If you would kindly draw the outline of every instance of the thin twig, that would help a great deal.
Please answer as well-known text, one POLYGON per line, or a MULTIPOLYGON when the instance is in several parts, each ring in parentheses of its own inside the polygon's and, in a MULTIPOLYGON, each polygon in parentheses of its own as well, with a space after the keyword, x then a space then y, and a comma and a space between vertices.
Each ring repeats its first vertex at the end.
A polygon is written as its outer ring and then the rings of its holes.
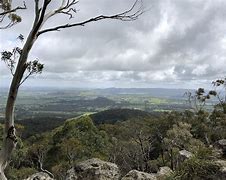
MULTIPOLYGON (((127 10, 121 13, 120 13, 113 15, 100 15, 81 22, 69 24, 60 25, 52 28, 48 28, 43 30, 40 30, 37 35, 38 36, 44 33, 50 32, 53 31, 58 31, 62 29, 74 27, 79 26, 83 26, 89 23, 98 21, 106 19, 112 19, 124 21, 133 21, 137 19, 138 19, 138 17, 144 13, 143 9, 142 2, 141 0, 136 0, 134 4, 127 10), (137 6, 140 1, 141 4, 138 9, 134 12, 132 12, 137 6)), ((61 9, 56 10, 54 14, 53 12, 48 18, 58 13, 62 13, 62 9, 63 7, 63 10, 69 8, 67 7, 71 7, 72 5, 77 3, 77 1, 73 0, 72 4, 66 5, 61 8, 61 9)), ((69 0, 67 2, 68 4, 69 0)), ((72 17, 71 14, 70 17, 72 17)))

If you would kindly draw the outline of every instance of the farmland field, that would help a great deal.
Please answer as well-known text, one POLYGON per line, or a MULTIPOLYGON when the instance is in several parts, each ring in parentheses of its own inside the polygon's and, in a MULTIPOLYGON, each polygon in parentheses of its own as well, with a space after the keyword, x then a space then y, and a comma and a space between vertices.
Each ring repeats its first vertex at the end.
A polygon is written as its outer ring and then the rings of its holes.
MULTIPOLYGON (((16 119, 19 120, 38 118, 55 117, 65 119, 81 115, 81 114, 88 113, 98 112, 103 110, 115 108, 123 108, 138 109, 147 111, 152 112, 156 112, 178 110, 183 110, 189 107, 185 100, 183 96, 183 90, 171 90, 169 94, 164 94, 165 89, 161 90, 164 91, 152 89, 118 89, 116 88, 110 89, 56 89, 52 88, 52 89, 43 88, 41 89, 22 89, 19 94, 16 107, 16 119)), ((0 100, 0 117, 2 120, 5 105, 7 92, 6 90, 2 90, 0 93, 1 102, 0 100)))

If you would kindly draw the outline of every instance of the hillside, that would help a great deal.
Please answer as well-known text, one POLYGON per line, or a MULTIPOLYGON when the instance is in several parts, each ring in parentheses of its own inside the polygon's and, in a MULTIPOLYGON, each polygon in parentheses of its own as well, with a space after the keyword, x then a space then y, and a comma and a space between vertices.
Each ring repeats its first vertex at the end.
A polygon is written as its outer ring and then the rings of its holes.
MULTIPOLYGON (((133 109, 108 109, 110 110, 105 110, 97 113, 91 114, 90 117, 96 125, 101 124, 108 124, 108 123, 112 124, 116 122, 127 121, 125 120, 134 119, 143 119, 150 118, 154 116, 152 113, 149 113, 144 111, 133 109)), ((57 117, 50 117, 47 116, 43 117, 37 117, 21 120, 17 123, 25 127, 23 132, 22 135, 23 138, 27 138, 36 134, 38 134, 50 131, 59 126, 63 124, 66 119, 67 118, 57 117)), ((102 100, 102 98, 98 98, 94 101, 100 101, 103 103, 109 100, 102 100)))
POLYGON ((14 162, 7 173, 8 178, 13 180, 22 179, 38 171, 38 163, 42 163, 43 167, 55 175, 56 179, 62 179, 66 176, 67 170, 82 161, 92 158, 97 158, 115 163, 119 168, 122 175, 123 176, 132 170, 142 171, 148 173, 154 173, 158 172, 160 167, 167 166, 174 170, 171 178, 183 176, 183 180, 190 180, 190 173, 192 178, 203 179, 203 177, 210 177, 220 172, 220 165, 214 162, 217 160, 224 161, 224 155, 216 155, 215 151, 220 151, 222 147, 215 147, 216 142, 223 142, 226 136, 225 132, 225 115, 220 111, 216 111, 210 114, 206 112, 193 113, 188 111, 182 112, 177 112, 163 113, 158 116, 154 116, 150 113, 134 109, 112 109, 89 115, 85 115, 67 120, 51 131, 46 129, 44 134, 40 131, 44 131, 43 127, 53 123, 45 121, 39 128, 37 124, 24 124, 25 129, 22 127, 18 128, 19 136, 27 131, 29 126, 34 128, 29 130, 37 133, 23 140, 23 144, 19 139, 17 150, 12 158, 14 162), (191 158, 178 165, 178 159, 181 152, 187 152, 195 155, 191 158), (218 122, 217 126, 213 124, 208 127, 205 126, 209 120, 209 116, 212 122, 218 122), (215 148, 213 149, 206 145, 206 133, 208 133, 209 143, 215 148), (175 155, 171 156, 172 151, 175 155))
POLYGON ((108 123, 113 124, 116 122, 120 121, 125 121, 131 119, 142 119, 154 117, 152 116, 154 115, 148 112, 143 111, 135 109, 110 109, 108 110, 103 111, 93 114, 90 115, 90 116, 94 123, 95 124, 106 124, 108 123))

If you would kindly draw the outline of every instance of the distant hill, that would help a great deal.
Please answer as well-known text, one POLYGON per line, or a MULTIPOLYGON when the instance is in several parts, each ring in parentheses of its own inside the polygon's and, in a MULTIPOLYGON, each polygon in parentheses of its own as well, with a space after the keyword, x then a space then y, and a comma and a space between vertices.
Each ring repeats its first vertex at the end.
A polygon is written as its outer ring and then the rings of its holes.
POLYGON ((119 121, 125 121, 134 118, 140 119, 153 117, 153 114, 152 114, 148 112, 143 111, 135 109, 112 109, 103 111, 93 114, 90 115, 90 116, 94 123, 98 125, 99 124, 110 123, 115 123, 119 121))
MULTIPOLYGON (((133 109, 110 109, 93 114, 89 115, 93 122, 97 125, 105 123, 114 123, 118 121, 125 121, 129 119, 135 118, 138 119, 149 118, 155 116, 152 114, 144 111, 133 109)), ((45 116, 47 117, 34 117, 18 121, 17 123, 24 126, 25 128, 22 135, 22 138, 27 138, 33 135, 37 134, 41 134, 41 133, 50 131, 62 125, 65 121, 66 117, 58 117, 52 116, 54 117, 49 117, 45 116)), ((106 102, 105 99, 102 101, 104 99, 100 98, 96 98, 95 101, 106 102)), ((1 120, 0 123, 3 123, 3 120, 1 120)))
POLYGON ((110 106, 115 105, 115 102, 114 101, 104 97, 98 97, 94 99, 89 101, 88 104, 89 102, 92 106, 93 103, 93 105, 97 105, 101 107, 110 106))
POLYGON ((189 91, 193 92, 195 90, 187 89, 175 89, 157 88, 108 88, 104 89, 97 89, 91 90, 97 93, 96 94, 106 95, 121 94, 145 94, 153 97, 157 97, 173 99, 180 99, 184 98, 183 96, 185 92, 189 91))

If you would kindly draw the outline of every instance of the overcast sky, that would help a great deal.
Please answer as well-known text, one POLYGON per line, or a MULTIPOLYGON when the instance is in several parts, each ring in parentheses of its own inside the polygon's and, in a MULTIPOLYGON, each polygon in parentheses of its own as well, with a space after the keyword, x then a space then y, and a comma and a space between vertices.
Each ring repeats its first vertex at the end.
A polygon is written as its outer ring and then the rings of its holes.
MULTIPOLYGON (((83 27, 79 27, 46 34, 40 37, 33 47, 29 59, 32 60, 37 58, 46 65, 42 74, 29 79, 26 83, 25 86, 94 87, 100 88, 107 87, 153 87, 176 88, 185 88, 210 87, 211 81, 226 76, 226 0, 143 0, 144 8, 149 10, 136 21, 130 22, 121 22, 113 20, 108 20, 89 24, 83 27)), ((93 16, 102 14, 111 14, 123 11, 130 7, 134 0, 81 0, 77 6, 78 11, 74 18, 68 22, 74 22, 86 19, 93 16)), ((20 33, 26 37, 31 27, 31 23, 33 19, 33 0, 27 0, 28 10, 19 13, 23 16, 23 22, 9 29, 0 31, 0 51, 22 44, 16 38, 20 33)), ((9 73, 5 67, 4 63, 0 61, 0 86, 8 86, 10 78, 9 73)), ((50 27, 68 21, 64 16, 59 16, 49 21, 46 26, 50 27)))

